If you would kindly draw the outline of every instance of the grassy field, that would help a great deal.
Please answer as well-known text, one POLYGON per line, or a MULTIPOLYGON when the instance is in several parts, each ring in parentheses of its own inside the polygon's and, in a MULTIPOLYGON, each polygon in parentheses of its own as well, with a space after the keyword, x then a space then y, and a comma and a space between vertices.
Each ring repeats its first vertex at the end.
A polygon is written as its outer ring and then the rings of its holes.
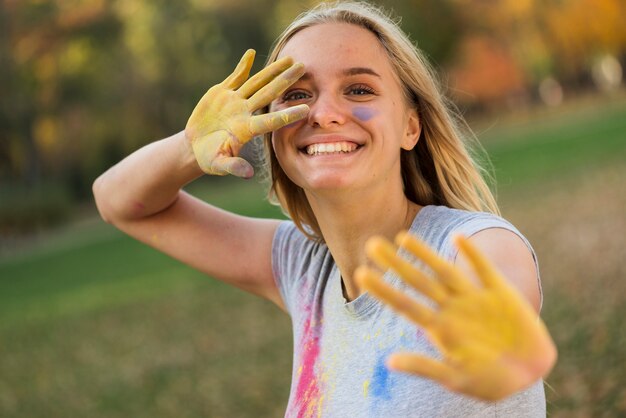
MULTIPOLYGON (((292 347, 289 318, 268 303, 216 282, 126 237, 94 218, 80 221, 0 256, 0 417, 274 417, 283 415, 289 388, 292 347)), ((626 100, 580 104, 557 111, 482 122, 476 130, 492 156, 499 185, 499 198, 505 216, 518 226, 534 245, 541 263, 545 297, 543 315, 560 349, 559 363, 546 382, 550 417, 617 417, 626 414, 625 356, 626 338, 622 322, 626 316, 625 251, 626 221, 626 100)), ((196 183, 192 192, 228 209, 254 216, 278 216, 280 212, 263 202, 263 188, 254 182, 220 181, 211 185, 196 183)))

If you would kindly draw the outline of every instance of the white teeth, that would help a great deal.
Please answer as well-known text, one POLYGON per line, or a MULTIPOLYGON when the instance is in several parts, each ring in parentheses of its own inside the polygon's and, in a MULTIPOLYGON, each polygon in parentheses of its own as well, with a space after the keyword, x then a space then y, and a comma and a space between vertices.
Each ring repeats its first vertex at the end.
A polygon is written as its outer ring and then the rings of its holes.
POLYGON ((324 153, 335 153, 342 152, 347 153, 356 150, 357 146, 356 144, 349 142, 345 142, 341 142, 333 143, 326 143, 312 144, 306 147, 307 154, 312 155, 318 155, 324 153))

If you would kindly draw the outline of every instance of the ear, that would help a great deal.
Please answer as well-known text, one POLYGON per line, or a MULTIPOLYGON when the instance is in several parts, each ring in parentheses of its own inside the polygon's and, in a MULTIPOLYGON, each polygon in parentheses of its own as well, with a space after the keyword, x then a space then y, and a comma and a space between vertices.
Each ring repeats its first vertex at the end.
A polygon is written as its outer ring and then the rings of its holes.
POLYGON ((408 118, 405 127, 401 148, 408 151, 413 149, 417 143, 419 139, 421 132, 421 124, 416 109, 412 108, 408 110, 408 118))

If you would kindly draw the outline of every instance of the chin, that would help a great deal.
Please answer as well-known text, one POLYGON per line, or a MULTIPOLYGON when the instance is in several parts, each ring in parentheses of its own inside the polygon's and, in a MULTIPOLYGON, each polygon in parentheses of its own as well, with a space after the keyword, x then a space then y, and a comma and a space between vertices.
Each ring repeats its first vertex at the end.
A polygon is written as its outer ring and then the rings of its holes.
POLYGON ((344 191, 356 186, 355 181, 345 174, 334 174, 330 175, 319 175, 312 178, 308 178, 304 181, 302 183, 301 187, 309 191, 344 191))

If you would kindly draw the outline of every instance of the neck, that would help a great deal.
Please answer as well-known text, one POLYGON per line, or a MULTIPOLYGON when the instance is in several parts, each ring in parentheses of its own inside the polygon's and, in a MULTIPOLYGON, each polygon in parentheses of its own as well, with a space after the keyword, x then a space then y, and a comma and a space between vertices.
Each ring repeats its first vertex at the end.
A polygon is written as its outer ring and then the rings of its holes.
POLYGON ((402 189, 394 192, 388 191, 384 193, 357 193, 353 192, 330 196, 306 193, 326 243, 340 271, 344 287, 344 296, 349 302, 364 292, 356 284, 353 279, 353 274, 358 265, 367 264, 367 260, 364 252, 364 245, 368 238, 377 235, 392 240, 398 232, 409 228, 415 216, 421 207, 407 199, 404 195, 402 189))

